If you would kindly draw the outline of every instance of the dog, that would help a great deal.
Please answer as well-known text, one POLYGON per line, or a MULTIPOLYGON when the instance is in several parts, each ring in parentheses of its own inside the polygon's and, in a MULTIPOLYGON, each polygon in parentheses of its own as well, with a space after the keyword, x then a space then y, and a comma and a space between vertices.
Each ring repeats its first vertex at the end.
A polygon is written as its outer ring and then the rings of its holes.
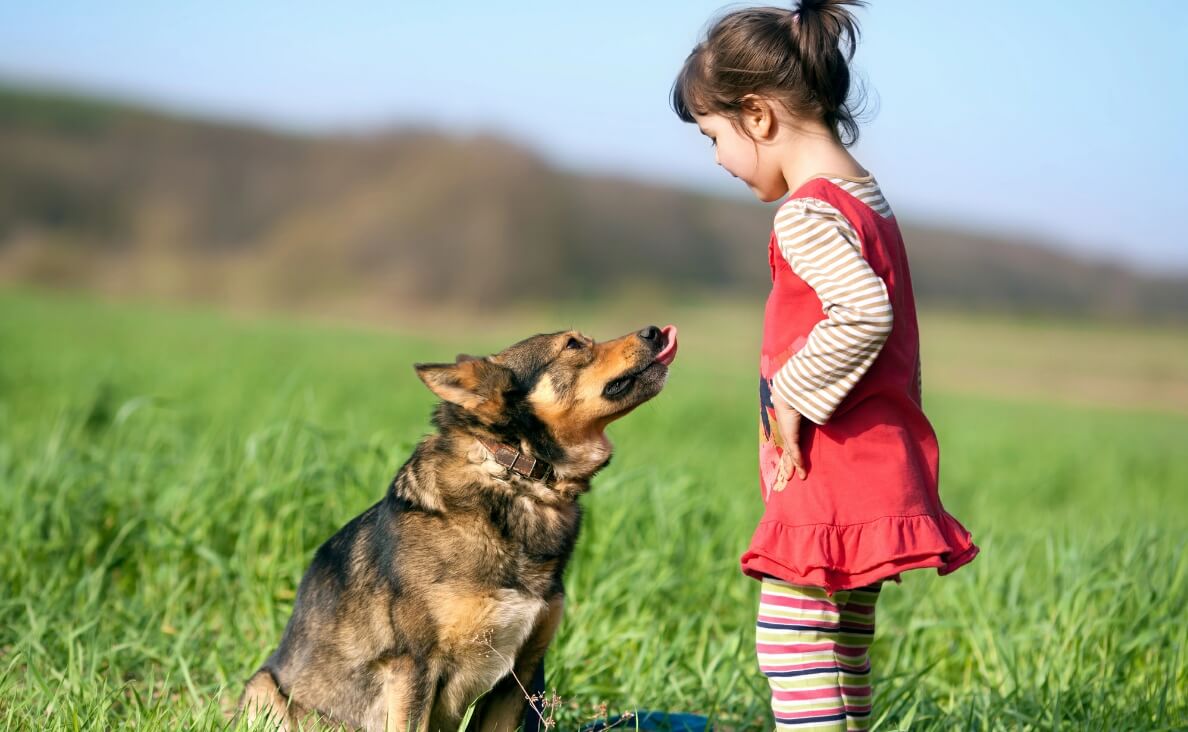
POLYGON ((284 730, 319 722, 366 730, 457 730, 470 706, 482 696, 466 729, 510 732, 519 726, 528 702, 520 685, 535 674, 560 623, 564 602, 563 574, 574 548, 582 518, 578 498, 589 489, 591 478, 611 460, 612 446, 604 433, 606 426, 661 393, 677 348, 677 328, 651 326, 610 341, 599 343, 576 331, 536 335, 485 358, 459 355, 455 363, 416 364, 416 374, 440 400, 432 416, 436 431, 422 440, 398 472, 382 499, 347 524, 318 549, 300 584, 293 609, 279 645, 247 683, 237 711, 249 721, 265 718, 284 730))

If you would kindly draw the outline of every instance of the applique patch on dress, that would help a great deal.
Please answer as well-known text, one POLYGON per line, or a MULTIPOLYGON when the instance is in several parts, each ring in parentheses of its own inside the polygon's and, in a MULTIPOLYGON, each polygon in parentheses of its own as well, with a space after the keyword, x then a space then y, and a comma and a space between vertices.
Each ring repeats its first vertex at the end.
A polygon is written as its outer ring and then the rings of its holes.
POLYGON ((770 382, 761 376, 759 385, 760 407, 760 439, 759 451, 760 463, 759 467, 765 502, 769 499, 783 452, 778 423, 775 417, 771 386, 770 382))

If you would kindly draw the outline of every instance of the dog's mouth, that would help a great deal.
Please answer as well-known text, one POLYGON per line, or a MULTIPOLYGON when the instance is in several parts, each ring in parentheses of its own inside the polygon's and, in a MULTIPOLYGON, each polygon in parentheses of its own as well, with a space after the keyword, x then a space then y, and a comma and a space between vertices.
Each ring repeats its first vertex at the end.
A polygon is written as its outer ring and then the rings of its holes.
POLYGON ((670 324, 661 329, 661 350, 655 355, 655 361, 661 363, 666 367, 671 365, 676 355, 678 342, 677 337, 678 332, 676 326, 670 324))
POLYGON ((626 374, 607 383, 603 391, 603 396, 609 399, 614 399, 627 393, 640 377, 644 375, 648 370, 656 366, 664 367, 658 362, 652 362, 643 368, 626 374))
POLYGON ((603 390, 603 396, 608 399, 615 399, 626 395, 639 380, 663 374, 671 364, 675 358, 677 350, 677 328, 671 324, 661 329, 661 336, 659 340, 659 351, 653 356, 652 360, 633 370, 607 383, 603 390))

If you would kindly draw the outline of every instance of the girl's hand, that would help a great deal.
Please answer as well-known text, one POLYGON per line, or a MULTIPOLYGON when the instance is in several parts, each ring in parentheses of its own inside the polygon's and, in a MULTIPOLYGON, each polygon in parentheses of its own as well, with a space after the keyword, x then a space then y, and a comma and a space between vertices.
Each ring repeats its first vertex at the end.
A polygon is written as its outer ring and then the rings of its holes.
POLYGON ((779 464, 775 483, 772 489, 776 491, 782 491, 790 479, 794 476, 801 480, 805 480, 806 472, 805 464, 799 445, 800 427, 802 415, 777 396, 772 401, 781 436, 784 443, 782 456, 779 464))

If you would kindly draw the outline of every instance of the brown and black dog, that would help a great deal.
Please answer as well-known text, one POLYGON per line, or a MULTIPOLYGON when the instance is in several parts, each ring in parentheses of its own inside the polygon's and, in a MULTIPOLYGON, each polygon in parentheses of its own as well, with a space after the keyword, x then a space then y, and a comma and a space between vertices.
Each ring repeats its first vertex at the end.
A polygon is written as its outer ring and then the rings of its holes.
POLYGON ((651 327, 601 344, 577 332, 536 335, 484 359, 460 355, 454 364, 417 364, 417 375, 441 400, 433 416, 436 432, 424 438, 397 474, 383 499, 346 525, 318 549, 299 586, 293 612, 278 647, 247 684, 238 707, 247 719, 266 717, 283 728, 294 729, 304 721, 372 730, 456 730, 469 706, 486 692, 472 719, 470 729, 512 731, 518 726, 527 704, 520 686, 536 671, 559 624, 563 606, 563 572, 573 550, 582 516, 577 500, 612 455, 605 426, 660 393, 676 350, 676 329, 651 327))

